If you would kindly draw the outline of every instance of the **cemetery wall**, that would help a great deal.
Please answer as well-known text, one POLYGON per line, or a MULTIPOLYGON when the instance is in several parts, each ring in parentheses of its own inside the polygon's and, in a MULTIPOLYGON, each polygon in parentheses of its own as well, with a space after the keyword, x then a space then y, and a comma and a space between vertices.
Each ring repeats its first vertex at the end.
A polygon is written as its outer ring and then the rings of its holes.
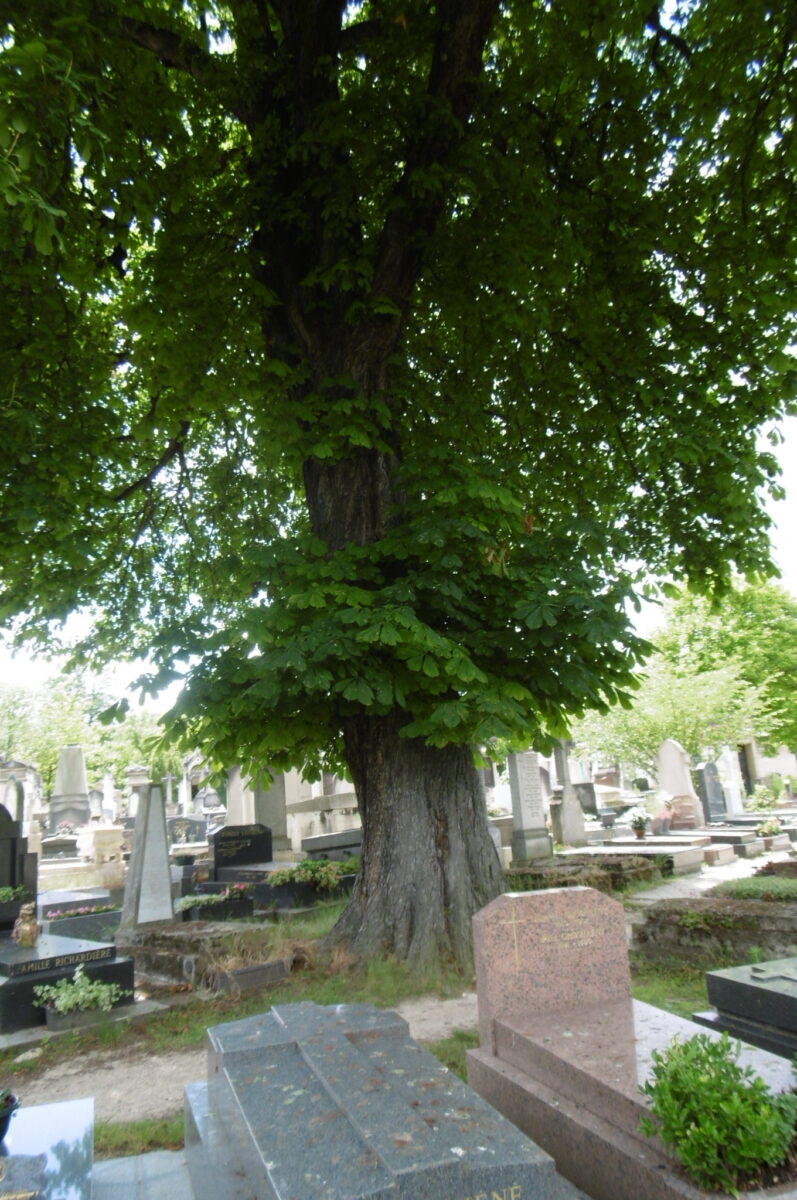
POLYGON ((797 955, 797 904, 761 901, 748 901, 703 897, 687 899, 659 901, 643 908, 641 921, 633 927, 632 948, 653 959, 677 957, 705 961, 706 957, 716 954, 719 960, 730 957, 739 962, 748 961, 760 951, 765 960, 797 955))

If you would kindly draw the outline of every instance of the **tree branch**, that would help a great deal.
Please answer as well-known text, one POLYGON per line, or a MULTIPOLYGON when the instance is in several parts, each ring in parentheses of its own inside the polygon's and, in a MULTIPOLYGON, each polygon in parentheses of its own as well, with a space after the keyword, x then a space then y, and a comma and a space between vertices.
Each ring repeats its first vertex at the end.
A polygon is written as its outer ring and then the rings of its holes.
POLYGON ((121 502, 153 482, 157 476, 173 459, 177 457, 184 462, 184 439, 190 428, 190 421, 182 421, 178 432, 170 441, 157 462, 150 471, 113 496, 114 502, 121 502))
MULTIPOLYGON (((116 18, 116 28, 121 38, 153 54, 164 68, 183 71, 203 85, 214 90, 226 102, 230 112, 242 119, 244 115, 235 102, 236 93, 234 72, 230 60, 222 56, 210 53, 191 38, 173 30, 163 28, 137 18, 123 15, 116 18)), ((95 10, 94 16, 102 20, 95 10)))
MULTIPOLYGON (((405 157, 406 166, 396 186, 376 253, 373 295, 390 297, 400 308, 406 303, 420 271, 424 238, 432 232, 448 200, 448 196, 414 187, 416 174, 433 165, 448 162, 459 139, 452 134, 452 123, 432 119, 423 126, 413 142, 408 145, 405 157)), ((495 14, 499 7, 499 0, 446 0, 440 7, 440 24, 435 43, 427 90, 430 106, 446 105, 456 122, 463 128, 471 113, 475 82, 482 74, 484 49, 495 14)))

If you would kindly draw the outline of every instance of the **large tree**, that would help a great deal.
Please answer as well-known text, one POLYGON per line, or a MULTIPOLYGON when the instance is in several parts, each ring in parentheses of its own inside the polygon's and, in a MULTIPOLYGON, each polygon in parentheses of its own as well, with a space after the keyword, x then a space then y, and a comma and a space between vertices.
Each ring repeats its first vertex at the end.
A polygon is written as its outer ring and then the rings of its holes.
POLYGON ((1 445, 10 474, 0 493, 0 612, 27 638, 51 639, 53 621, 82 606, 95 616, 77 658, 93 663, 125 650, 153 660, 152 688, 190 667, 174 727, 220 761, 350 770, 364 822, 363 868, 336 934, 357 952, 468 959, 470 914, 500 889, 500 868, 489 841, 473 754, 497 737, 526 745, 566 733, 566 714, 617 699, 644 650, 624 612, 641 564, 722 588, 732 562, 743 572, 767 565, 766 521, 756 491, 774 480, 774 458, 756 448, 753 431, 792 399, 796 221, 794 157, 795 11, 792 0, 706 0, 658 8, 648 0, 353 0, 4 0, 0 68, 7 126, 2 147, 1 445))

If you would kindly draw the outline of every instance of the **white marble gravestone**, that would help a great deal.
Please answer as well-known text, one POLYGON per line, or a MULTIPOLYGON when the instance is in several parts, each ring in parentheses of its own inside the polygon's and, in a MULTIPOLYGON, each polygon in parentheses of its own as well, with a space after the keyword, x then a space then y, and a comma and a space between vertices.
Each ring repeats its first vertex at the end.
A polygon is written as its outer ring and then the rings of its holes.
POLYGON ((510 754, 508 758, 508 770, 512 802, 513 820, 512 849, 513 863, 520 864, 531 860, 550 856, 552 852, 552 840, 546 828, 537 752, 527 751, 516 754, 510 754))

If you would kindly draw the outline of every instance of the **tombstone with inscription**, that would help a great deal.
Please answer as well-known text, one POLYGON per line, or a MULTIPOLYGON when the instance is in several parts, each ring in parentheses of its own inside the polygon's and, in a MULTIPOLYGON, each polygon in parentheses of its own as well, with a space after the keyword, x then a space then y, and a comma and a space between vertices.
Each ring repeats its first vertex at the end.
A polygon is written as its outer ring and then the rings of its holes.
POLYGON ((266 875, 266 865, 272 862, 271 831, 265 826, 258 824, 235 826, 225 826, 209 837, 213 865, 213 879, 217 882, 253 881, 266 875))
MULTIPOLYGON (((474 1089, 554 1157, 558 1171, 595 1200, 698 1200, 706 1194, 683 1178, 682 1169, 657 1142, 640 1134, 639 1119, 649 1113, 648 1101, 639 1088, 650 1077, 654 1054, 666 1051, 675 1036, 682 1041, 702 1031, 696 1024, 632 999, 622 904, 590 888, 571 888, 500 896, 473 918, 479 1020, 480 1048, 468 1052, 468 1079, 474 1089)), ((775 1092, 792 1089, 791 1064, 747 1045, 741 1049, 740 1063, 762 1077, 775 1092)))
POLYGON ((706 824, 713 820, 724 820, 727 814, 727 809, 724 791, 719 776, 717 764, 713 762, 703 762, 696 769, 699 795, 706 824))
MULTIPOLYGON (((46 1023, 44 1010, 33 1001, 34 987, 43 984, 53 984, 66 977, 72 977, 77 966, 81 964, 87 977, 118 985, 127 993, 132 993, 134 984, 132 959, 118 956, 114 943, 102 943, 67 937, 42 934, 34 946, 20 946, 10 938, 0 938, 0 1033, 7 1033, 46 1023)), ((127 996, 121 998, 120 1003, 130 1002, 127 996)))
POLYGON ((512 856, 514 864, 522 864, 534 859, 551 856, 552 850, 552 840, 546 829, 537 752, 528 751, 522 753, 510 754, 508 758, 508 769, 513 815, 512 856))
POLYGON ((194 817, 173 816, 166 818, 166 826, 169 845, 173 848, 183 845, 205 842, 207 834, 207 825, 205 819, 194 817))
POLYGON ((410 1038, 406 1021, 368 1005, 319 1006, 306 1002, 272 1008, 268 1013, 209 1029, 208 1082, 186 1087, 185 1149, 195 1200, 218 1200, 218 1196, 259 1196, 281 1200, 576 1200, 576 1191, 557 1174, 552 1159, 410 1038))
POLYGON ((60 825, 66 823, 74 827, 89 823, 90 815, 88 788, 84 756, 82 748, 79 744, 69 744, 60 750, 52 796, 49 805, 49 827, 51 833, 55 833, 60 825))

